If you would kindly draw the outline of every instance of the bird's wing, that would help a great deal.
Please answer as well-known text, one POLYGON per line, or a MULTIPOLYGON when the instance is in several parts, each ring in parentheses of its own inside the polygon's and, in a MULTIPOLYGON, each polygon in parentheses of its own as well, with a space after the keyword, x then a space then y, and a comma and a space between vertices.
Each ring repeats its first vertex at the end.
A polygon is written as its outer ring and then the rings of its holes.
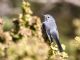
POLYGON ((52 38, 54 38, 57 44, 60 51, 61 53, 63 50, 61 44, 57 35, 56 32, 52 32, 51 35, 52 38))
POLYGON ((51 43, 53 41, 51 37, 50 30, 47 26, 46 23, 43 23, 44 28, 46 31, 46 33, 51 43))

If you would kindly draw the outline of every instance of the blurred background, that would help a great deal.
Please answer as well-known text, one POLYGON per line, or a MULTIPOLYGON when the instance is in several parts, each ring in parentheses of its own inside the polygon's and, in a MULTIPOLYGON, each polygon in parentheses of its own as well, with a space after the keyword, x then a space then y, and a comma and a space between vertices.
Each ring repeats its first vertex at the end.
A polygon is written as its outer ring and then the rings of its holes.
MULTIPOLYGON (((66 50, 65 50, 68 54, 70 56, 69 59, 72 60, 80 60, 80 4, 80 0, 29 0, 29 2, 31 5, 31 10, 33 11, 33 15, 35 15, 41 18, 41 22, 42 21, 44 20, 42 14, 51 14, 55 19, 58 27, 60 38, 61 43, 64 44, 65 44, 66 48, 66 50), (76 43, 77 38, 79 41, 77 42, 76 43)), ((21 8, 22 0, 0 0, 0 15, 3 19, 5 23, 4 26, 4 30, 7 31, 11 29, 13 25, 11 22, 12 19, 18 17, 18 13, 19 15, 22 11, 21 8)), ((24 0, 26 1, 28 0, 24 0)))

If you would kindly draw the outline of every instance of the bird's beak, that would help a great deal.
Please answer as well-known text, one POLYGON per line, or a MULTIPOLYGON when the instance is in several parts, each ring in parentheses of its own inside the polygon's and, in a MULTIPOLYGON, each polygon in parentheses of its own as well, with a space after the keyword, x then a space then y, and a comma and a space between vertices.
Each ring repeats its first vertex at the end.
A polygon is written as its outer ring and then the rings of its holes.
POLYGON ((45 17, 47 15, 42 15, 45 17))

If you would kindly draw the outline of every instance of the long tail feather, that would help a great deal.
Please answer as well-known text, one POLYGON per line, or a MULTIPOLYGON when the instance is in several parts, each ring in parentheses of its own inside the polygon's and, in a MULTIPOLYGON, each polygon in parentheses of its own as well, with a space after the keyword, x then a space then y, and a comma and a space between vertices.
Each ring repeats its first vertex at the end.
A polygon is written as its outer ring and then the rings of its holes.
POLYGON ((55 40, 58 46, 59 51, 62 52, 63 52, 63 49, 59 40, 56 34, 52 34, 52 36, 55 40))

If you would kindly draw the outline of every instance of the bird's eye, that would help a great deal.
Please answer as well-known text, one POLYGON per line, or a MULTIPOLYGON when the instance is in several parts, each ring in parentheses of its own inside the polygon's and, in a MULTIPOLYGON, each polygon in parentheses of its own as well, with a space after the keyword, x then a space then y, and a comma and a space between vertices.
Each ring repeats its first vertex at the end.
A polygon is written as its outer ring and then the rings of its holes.
POLYGON ((49 18, 49 17, 48 16, 48 18, 49 18))

